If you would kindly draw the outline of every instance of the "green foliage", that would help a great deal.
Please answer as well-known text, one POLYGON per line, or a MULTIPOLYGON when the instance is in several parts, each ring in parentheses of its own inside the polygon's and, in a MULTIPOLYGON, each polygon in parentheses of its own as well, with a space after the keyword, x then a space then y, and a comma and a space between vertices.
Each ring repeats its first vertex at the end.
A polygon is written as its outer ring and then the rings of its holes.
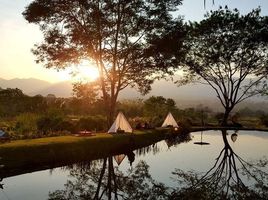
POLYGON ((148 118, 149 120, 149 124, 154 127, 159 127, 162 125, 163 121, 168 113, 168 112, 172 112, 174 114, 178 112, 175 101, 172 99, 167 99, 162 96, 152 96, 144 101, 143 112, 144 110, 144 116, 148 118))
POLYGON ((13 136, 16 138, 30 138, 35 137, 35 136, 37 133, 37 127, 36 123, 38 119, 38 115, 31 113, 25 113, 18 115, 16 118, 16 124, 14 130, 15 134, 13 136))
POLYGON ((36 123, 37 127, 39 133, 43 135, 49 135, 58 133, 56 132, 60 132, 62 133, 65 131, 72 132, 74 128, 73 129, 73 125, 64 119, 64 115, 62 110, 63 109, 51 107, 46 113, 43 114, 45 115, 40 116, 36 123))
POLYGON ((39 95, 31 97, 26 95, 20 90, 16 88, 17 89, 6 88, 8 89, 1 89, 0 92, 0 117, 13 117, 22 113, 28 112, 32 112, 36 113, 38 112, 42 112, 46 110, 47 106, 45 99, 41 96, 39 95))
POLYGON ((105 117, 101 116, 97 115, 99 116, 92 116, 84 118, 81 118, 78 122, 76 126, 76 129, 81 131, 85 130, 92 131, 106 131, 107 129, 107 121, 105 117))
POLYGON ((62 124, 63 119, 58 117, 53 118, 47 117, 49 116, 43 116, 45 117, 40 117, 37 122, 37 125, 38 131, 44 135, 46 135, 51 132, 56 131, 58 131, 58 127, 61 122, 62 124))
POLYGON ((167 99, 162 96, 153 96, 144 101, 144 112, 145 116, 151 117, 155 117, 164 118, 167 114, 169 112, 173 112, 177 110, 176 105, 173 99, 167 99))
POLYGON ((268 115, 262 115, 260 118, 261 122, 264 126, 268 127, 268 115))
POLYGON ((99 89, 99 87, 97 81, 95 82, 91 82, 84 84, 80 82, 76 83, 73 84, 73 95, 78 99, 84 100, 82 101, 88 105, 92 105, 95 101, 96 102, 98 94, 97 92, 99 89))
POLYGON ((192 125, 192 123, 190 119, 188 118, 181 118, 178 122, 178 124, 181 130, 186 133, 190 132, 192 125))
POLYGON ((140 99, 138 100, 125 100, 118 102, 117 107, 117 109, 121 111, 127 116, 131 118, 137 117, 141 117, 143 116, 143 112, 144 104, 142 100, 140 99))
POLYGON ((66 112, 70 114, 77 115, 104 115, 106 114, 105 111, 104 101, 101 99, 96 100, 94 103, 90 103, 88 102, 84 99, 80 99, 73 97, 75 98, 68 99, 67 102, 68 102, 65 108, 66 112))

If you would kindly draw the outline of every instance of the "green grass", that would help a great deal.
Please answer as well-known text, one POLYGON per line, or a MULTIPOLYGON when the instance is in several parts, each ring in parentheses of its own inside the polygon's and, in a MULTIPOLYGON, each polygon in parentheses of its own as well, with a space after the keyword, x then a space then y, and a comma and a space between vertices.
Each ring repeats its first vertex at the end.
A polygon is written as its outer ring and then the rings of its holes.
POLYGON ((29 172, 61 166, 81 161, 101 158, 134 150, 134 149, 149 145, 166 138, 166 134, 168 130, 158 130, 133 132, 133 134, 115 134, 113 135, 105 133, 98 134, 95 136, 86 137, 66 136, 44 138, 25 140, 20 140, 14 141, 0 145, 0 158, 1 156, 0 165, 6 165, 0 172, 0 177, 6 177, 29 172))
POLYGON ((8 143, 4 143, 0 145, 0 152, 2 149, 9 148, 17 148, 35 146, 47 145, 64 144, 72 143, 90 140, 94 140, 98 138, 108 138, 113 136, 111 135, 102 133, 95 136, 86 137, 66 136, 49 137, 45 138, 32 139, 18 140, 12 141, 8 143))

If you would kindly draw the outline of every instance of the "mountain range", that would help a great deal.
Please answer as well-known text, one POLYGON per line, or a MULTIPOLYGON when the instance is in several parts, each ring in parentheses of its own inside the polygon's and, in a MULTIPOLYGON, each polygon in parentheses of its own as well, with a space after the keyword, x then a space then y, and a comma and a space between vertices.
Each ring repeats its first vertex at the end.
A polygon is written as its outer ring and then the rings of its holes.
MULTIPOLYGON (((173 82, 164 80, 158 80, 152 85, 152 89, 150 93, 145 96, 140 95, 134 88, 126 88, 120 93, 119 100, 128 99, 136 99, 140 98, 145 99, 151 96, 163 96, 166 98, 171 98, 175 100, 178 106, 183 108, 188 107, 196 107, 201 105, 208 106, 214 109, 219 110, 221 107, 220 103, 217 101, 216 96, 214 92, 209 86, 200 84, 194 85, 192 84, 184 86, 178 87, 173 82)), ((0 88, 18 88, 22 90, 25 94, 32 96, 40 94, 40 95, 45 96, 49 94, 53 94, 59 97, 72 97, 72 83, 69 81, 55 83, 51 83, 46 81, 33 78, 23 79, 16 78, 8 80, 0 78, 0 88)), ((267 99, 253 98, 250 102, 248 101, 239 106, 244 106, 249 104, 257 109, 260 105, 263 109, 263 105, 268 111, 268 106, 267 99)))
MULTIPOLYGON (((133 88, 127 88, 121 92, 119 98, 122 99, 147 98, 152 95, 157 96, 163 96, 167 98, 179 99, 183 99, 187 100, 192 99, 207 99, 208 96, 213 96, 213 91, 208 86, 200 85, 190 85, 178 87, 172 82, 163 80, 156 81, 152 86, 151 92, 145 96, 142 96, 138 91, 133 88)), ((72 94, 72 83, 68 81, 62 82, 52 83, 45 81, 37 79, 32 78, 26 79, 21 79, 17 78, 8 80, 0 78, 0 87, 5 89, 6 88, 18 88, 22 90, 26 94, 32 96, 39 94, 45 96, 49 94, 54 94, 58 97, 70 97, 72 94)))
POLYGON ((4 89, 7 88, 18 88, 22 90, 25 94, 32 96, 40 94, 41 95, 45 96, 49 94, 54 94, 58 97, 70 97, 72 94, 72 83, 67 81, 66 82, 52 83, 43 80, 32 78, 25 79, 21 79, 17 78, 8 80, 0 78, 0 87, 4 89))

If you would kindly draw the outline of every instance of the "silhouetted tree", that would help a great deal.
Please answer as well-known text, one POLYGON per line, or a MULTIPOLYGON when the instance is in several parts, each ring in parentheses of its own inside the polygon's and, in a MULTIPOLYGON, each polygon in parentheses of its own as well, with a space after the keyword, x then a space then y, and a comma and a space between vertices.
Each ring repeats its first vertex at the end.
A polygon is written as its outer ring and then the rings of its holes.
MULTIPOLYGON (((42 62, 48 68, 63 69, 72 65, 76 65, 87 60, 94 61, 99 71, 99 82, 106 108, 109 124, 111 124, 115 113, 115 106, 119 92, 128 86, 136 87, 143 93, 150 91, 150 85, 156 76, 158 71, 170 72, 169 68, 177 59, 164 59, 164 56, 150 43, 163 36, 176 26, 178 31, 182 25, 182 19, 174 20, 170 11, 177 11, 177 6, 181 4, 181 0, 150 1, 148 0, 128 1, 98 0, 100 1, 78 0, 56 0, 52 1, 48 0, 34 0, 26 9, 23 14, 28 21, 39 25, 44 35, 44 41, 40 44, 36 45, 33 52, 37 57, 37 62, 42 62)), ((178 47, 181 43, 176 43, 178 47)))
POLYGON ((241 15, 237 9, 232 11, 227 8, 221 9, 207 14, 205 19, 198 23, 190 23, 188 38, 185 43, 188 53, 185 62, 185 75, 183 80, 178 82, 182 84, 195 81, 200 81, 211 86, 217 94, 217 96, 225 110, 222 122, 222 125, 227 125, 227 121, 230 113, 236 105, 250 97, 261 94, 267 89, 267 78, 268 70, 267 66, 268 58, 268 17, 264 17, 260 16, 260 9, 256 9, 245 15, 241 15))

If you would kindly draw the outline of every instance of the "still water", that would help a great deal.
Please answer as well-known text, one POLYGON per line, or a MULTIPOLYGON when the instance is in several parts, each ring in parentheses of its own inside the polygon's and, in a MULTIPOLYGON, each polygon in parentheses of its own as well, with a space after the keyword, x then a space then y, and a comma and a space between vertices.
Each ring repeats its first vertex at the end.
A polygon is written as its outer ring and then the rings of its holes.
POLYGON ((93 161, 88 161, 58 168, 30 173, 7 178, 2 180, 3 187, 0 191, 0 199, 21 200, 66 199, 182 199, 215 199, 219 198, 242 199, 268 199, 268 133, 257 131, 241 131, 237 132, 233 131, 206 131, 192 133, 185 137, 173 138, 168 140, 164 140, 150 146, 120 155, 93 161))

